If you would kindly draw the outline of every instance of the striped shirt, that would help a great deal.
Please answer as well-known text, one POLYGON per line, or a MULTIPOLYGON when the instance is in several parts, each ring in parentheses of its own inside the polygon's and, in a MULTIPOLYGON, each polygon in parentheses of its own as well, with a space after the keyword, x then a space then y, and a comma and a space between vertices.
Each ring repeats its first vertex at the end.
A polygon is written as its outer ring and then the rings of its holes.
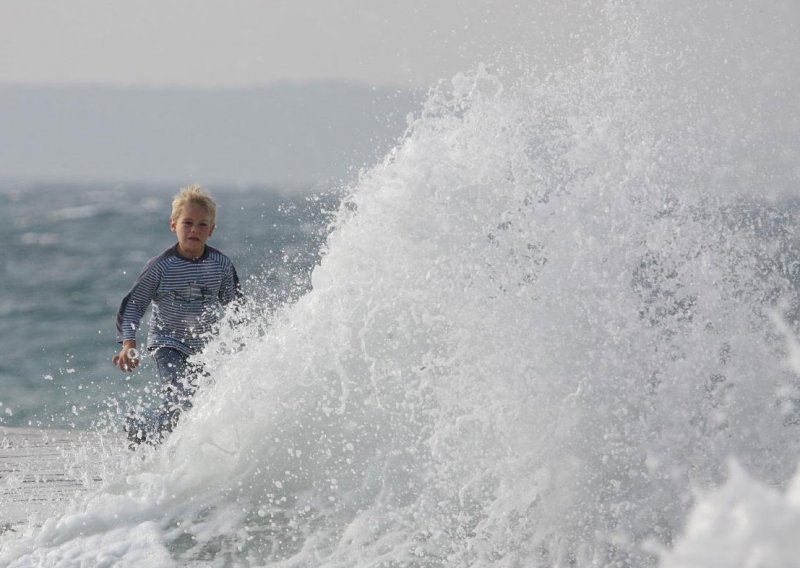
POLYGON ((118 343, 124 340, 134 340, 142 319, 149 305, 153 306, 146 348, 171 347, 189 355, 199 352, 208 340, 219 317, 219 307, 226 305, 241 296, 237 272, 229 258, 214 248, 206 246, 203 255, 197 259, 192 260, 179 256, 176 245, 149 260, 129 292, 122 301, 116 319, 118 343))

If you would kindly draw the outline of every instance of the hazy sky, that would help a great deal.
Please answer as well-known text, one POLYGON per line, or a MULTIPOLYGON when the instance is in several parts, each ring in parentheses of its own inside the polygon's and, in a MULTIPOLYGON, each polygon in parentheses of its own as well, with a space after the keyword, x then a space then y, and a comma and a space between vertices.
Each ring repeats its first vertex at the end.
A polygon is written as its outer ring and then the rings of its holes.
MULTIPOLYGON (((374 138, 396 137, 405 125, 399 123, 382 134, 369 125, 345 133, 363 114, 375 118, 378 107, 364 107, 364 85, 425 88, 483 63, 513 67, 521 58, 523 71, 536 64, 535 77, 592 53, 628 54, 624 41, 633 38, 648 46, 646 64, 681 91, 686 87, 722 125, 736 117, 753 115, 750 137, 796 142, 800 126, 800 0, 71 0, 0 0, 0 86, 239 87, 298 83, 313 94, 319 120, 299 129, 305 115, 288 117, 287 103, 267 108, 281 97, 262 95, 249 115, 234 91, 214 91, 214 97, 233 101, 207 103, 246 113, 248 120, 230 120, 213 130, 203 95, 193 92, 194 107, 139 95, 129 108, 107 93, 60 94, 55 102, 7 87, 0 109, 0 176, 25 179, 37 176, 61 179, 90 177, 156 179, 289 179, 337 177, 368 158, 356 152, 359 135, 369 148, 374 138), (308 83, 332 80, 359 83, 363 93, 325 96, 325 85, 308 83), (160 134, 170 123, 179 134, 196 127, 195 140, 168 141, 160 134), (299 155, 301 164, 293 171, 276 147, 299 155), (323 153, 334 145, 329 138, 350 146, 336 155, 323 153), (248 155, 248 150, 259 154, 244 165, 223 160, 248 155), (230 141, 245 141, 257 136, 244 149, 225 146, 230 141), (311 156, 329 169, 312 170, 311 156), (197 144, 211 140, 218 145, 206 148, 197 144), (306 144, 303 140, 326 141, 324 145, 306 144)), ((400 106, 389 114, 405 116, 400 106)), ((215 110, 212 117, 228 116, 215 110)))
POLYGON ((320 81, 345 81, 363 86, 427 88, 438 81, 498 60, 516 62, 519 53, 534 61, 552 62, 580 54, 581 43, 588 38, 602 0, 265 0, 0 0, 0 87, 70 87, 56 91, 0 89, 0 176, 15 179, 137 179, 141 180, 212 179, 241 181, 274 180, 311 181, 346 178, 353 168, 376 159, 374 153, 403 132, 406 114, 416 108, 405 89, 387 106, 386 93, 377 88, 374 102, 363 91, 347 94, 335 89, 327 97, 320 81), (133 88, 205 88, 267 86, 290 82, 302 85, 306 93, 287 102, 284 90, 245 94, 218 90, 214 95, 194 91, 184 104, 174 105, 185 93, 146 96, 133 88), (75 87, 124 87, 120 88, 73 91, 75 87))
POLYGON ((175 86, 239 86, 284 81, 304 82, 321 79, 344 79, 371 84, 426 87, 438 79, 447 78, 480 62, 492 63, 492 58, 508 46, 542 60, 568 56, 579 47, 597 13, 581 0, 336 0, 0 0, 0 84, 85 84, 175 86))

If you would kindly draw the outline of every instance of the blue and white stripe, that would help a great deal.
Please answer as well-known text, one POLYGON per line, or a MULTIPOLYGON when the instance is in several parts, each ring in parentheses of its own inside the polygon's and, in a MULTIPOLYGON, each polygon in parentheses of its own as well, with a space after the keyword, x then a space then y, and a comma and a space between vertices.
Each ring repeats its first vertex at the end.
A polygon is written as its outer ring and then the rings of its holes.
POLYGON ((153 305, 147 344, 148 349, 159 347, 171 347, 189 355, 199 352, 208 340, 220 315, 220 308, 241 296, 238 276, 230 259, 218 250, 207 246, 201 258, 190 260, 177 254, 177 246, 173 247, 149 260, 129 292, 122 301, 116 317, 118 342, 135 339, 142 320, 149 305, 153 305))

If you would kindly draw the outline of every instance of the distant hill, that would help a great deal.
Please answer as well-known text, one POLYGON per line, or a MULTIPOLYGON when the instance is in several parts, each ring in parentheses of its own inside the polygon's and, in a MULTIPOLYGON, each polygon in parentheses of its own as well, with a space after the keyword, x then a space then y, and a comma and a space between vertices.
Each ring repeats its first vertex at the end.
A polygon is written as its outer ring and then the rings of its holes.
POLYGON ((178 89, 128 89, 105 87, 77 87, 61 88, 0 86, 0 178, 21 180, 183 182, 243 184, 263 183, 328 184, 350 179, 360 167, 376 162, 405 130, 407 113, 415 111, 421 103, 421 93, 348 84, 324 83, 300 85, 276 85, 242 89, 210 90, 178 89))

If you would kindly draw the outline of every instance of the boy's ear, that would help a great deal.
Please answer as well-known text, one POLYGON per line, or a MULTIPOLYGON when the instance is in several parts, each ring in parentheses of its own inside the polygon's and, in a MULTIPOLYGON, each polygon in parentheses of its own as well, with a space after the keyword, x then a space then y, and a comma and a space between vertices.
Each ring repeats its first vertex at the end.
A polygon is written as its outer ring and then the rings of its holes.
POLYGON ((216 227, 216 226, 214 223, 211 227, 211 228, 208 235, 210 237, 213 233, 216 227))
POLYGON ((176 225, 175 221, 171 218, 169 220, 169 224, 171 232, 176 232, 176 225))

